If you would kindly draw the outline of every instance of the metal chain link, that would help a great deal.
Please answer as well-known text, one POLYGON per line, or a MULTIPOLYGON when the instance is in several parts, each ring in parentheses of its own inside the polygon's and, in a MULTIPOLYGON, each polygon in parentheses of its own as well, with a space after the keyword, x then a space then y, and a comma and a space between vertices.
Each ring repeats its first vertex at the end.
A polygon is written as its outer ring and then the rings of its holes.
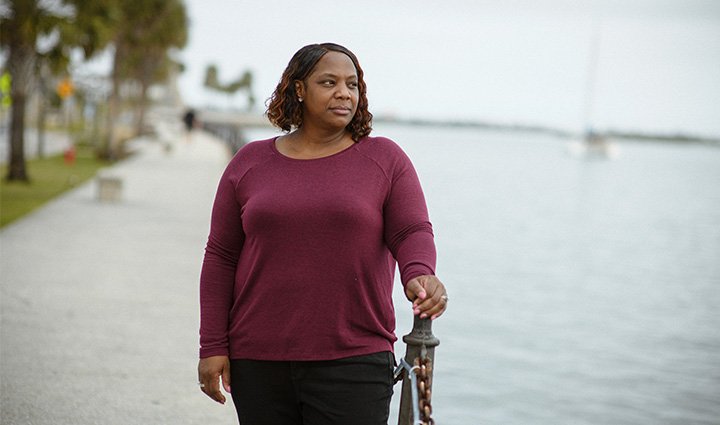
POLYGON ((435 421, 431 418, 432 412, 431 397, 432 393, 431 389, 432 385, 431 379, 432 371, 432 362, 430 358, 426 356, 422 356, 414 359, 414 366, 416 366, 418 401, 418 405, 420 416, 419 423, 423 425, 434 425, 435 421))
POLYGON ((432 397, 432 360, 427 354, 425 347, 423 346, 420 356, 416 357, 411 365, 402 357, 394 373, 395 383, 407 379, 410 381, 410 387, 412 403, 412 425, 434 425, 435 423, 431 416, 432 412, 431 395, 432 397))

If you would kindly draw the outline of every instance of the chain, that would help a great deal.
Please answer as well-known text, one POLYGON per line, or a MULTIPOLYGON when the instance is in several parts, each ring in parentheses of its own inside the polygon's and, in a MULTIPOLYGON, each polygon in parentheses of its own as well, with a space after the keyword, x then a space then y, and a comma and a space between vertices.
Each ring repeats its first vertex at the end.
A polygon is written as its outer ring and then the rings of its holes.
POLYGON ((402 357, 394 373, 395 383, 406 379, 410 379, 410 386, 413 412, 412 417, 412 425, 434 425, 435 421, 431 418, 432 412, 431 398, 432 392, 432 361, 428 355, 424 345, 420 355, 414 359, 412 366, 402 357))
POLYGON ((434 425, 434 421, 431 417, 432 413, 431 396, 431 388, 432 384, 431 380, 432 370, 432 362, 430 358, 426 356, 420 356, 414 360, 414 366, 416 366, 418 398, 418 405, 420 416, 419 420, 421 425, 434 425))

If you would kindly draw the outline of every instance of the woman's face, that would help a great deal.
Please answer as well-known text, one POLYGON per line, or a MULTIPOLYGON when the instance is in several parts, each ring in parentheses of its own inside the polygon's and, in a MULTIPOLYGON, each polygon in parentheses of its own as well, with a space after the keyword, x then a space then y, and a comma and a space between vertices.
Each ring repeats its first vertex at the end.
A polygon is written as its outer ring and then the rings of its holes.
POLYGON ((311 74, 303 81, 296 82, 296 88, 299 97, 303 98, 303 124, 313 124, 325 127, 336 127, 340 129, 346 127, 352 120, 356 112, 359 98, 359 84, 356 70, 352 61, 347 55, 339 52, 330 51, 319 60, 311 74))

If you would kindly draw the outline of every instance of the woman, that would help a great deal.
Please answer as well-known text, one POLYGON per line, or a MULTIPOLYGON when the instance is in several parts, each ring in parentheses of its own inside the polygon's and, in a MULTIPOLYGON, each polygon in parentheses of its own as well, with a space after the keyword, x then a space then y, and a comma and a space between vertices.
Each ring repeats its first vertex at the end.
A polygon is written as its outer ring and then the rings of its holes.
POLYGON ((220 377, 226 392, 231 392, 241 425, 274 424, 386 424, 392 391, 393 349, 395 320, 391 296, 396 261, 414 314, 435 319, 445 311, 448 302, 445 287, 434 275, 435 253, 432 230, 420 184, 409 159, 392 140, 370 137, 371 123, 363 72, 354 54, 342 46, 329 43, 305 46, 292 57, 269 103, 267 114, 271 122, 288 134, 247 144, 232 159, 219 183, 201 277, 201 308, 199 380, 202 391, 221 404, 226 400, 219 387, 220 377))

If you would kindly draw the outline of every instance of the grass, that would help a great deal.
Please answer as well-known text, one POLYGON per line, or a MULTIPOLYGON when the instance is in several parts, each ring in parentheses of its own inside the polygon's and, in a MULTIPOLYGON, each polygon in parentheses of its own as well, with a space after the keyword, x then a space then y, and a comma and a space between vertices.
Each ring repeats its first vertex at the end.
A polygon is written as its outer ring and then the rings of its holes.
POLYGON ((0 217, 0 228, 26 215, 61 194, 76 187, 94 176, 99 169, 108 165, 106 161, 97 159, 93 150, 89 147, 78 147, 74 164, 66 164, 62 154, 27 161, 27 172, 31 182, 9 182, 4 179, 7 174, 7 165, 0 166, 0 217))

